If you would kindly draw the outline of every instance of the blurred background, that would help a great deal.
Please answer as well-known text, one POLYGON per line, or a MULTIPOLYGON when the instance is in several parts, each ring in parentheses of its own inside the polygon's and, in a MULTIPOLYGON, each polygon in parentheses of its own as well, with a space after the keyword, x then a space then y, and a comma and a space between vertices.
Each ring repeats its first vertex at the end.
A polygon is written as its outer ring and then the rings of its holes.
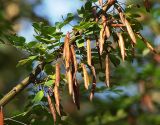
MULTIPOLYGON (((82 125, 80 124, 89 125, 136 125, 159 125, 160 121, 160 56, 149 52, 149 50, 145 47, 143 43, 138 42, 136 53, 136 58, 132 64, 126 62, 122 64, 118 67, 113 70, 111 82, 116 85, 113 87, 114 93, 112 90, 102 89, 98 89, 97 92, 96 97, 92 103, 91 103, 85 95, 80 98, 82 103, 80 112, 74 109, 70 110, 66 107, 73 105, 68 102, 64 101, 64 109, 68 112, 70 117, 69 120, 71 121, 70 125, 82 125)), ((22 52, 20 50, 16 49, 7 42, 7 36, 11 33, 15 33, 26 38, 27 42, 34 41, 34 30, 32 26, 32 22, 39 22, 43 21, 53 26, 56 22, 63 21, 67 13, 74 13, 76 18, 77 13, 77 9, 81 7, 86 1, 74 0, 22 0, 0 0, 0 92, 1 96, 6 93, 27 75, 29 71, 24 67, 16 68, 17 62, 21 59, 27 56, 22 52)), ((137 19, 143 24, 143 31, 141 31, 145 38, 149 40, 154 47, 158 50, 160 50, 160 0, 152 0, 151 3, 152 8, 148 14, 143 6, 143 1, 135 0, 136 1, 128 0, 119 0, 120 3, 123 4, 124 8, 129 4, 137 6, 137 10, 130 10, 131 12, 140 14, 142 16, 137 19)), ((7 104, 5 108, 5 112, 6 117, 12 116, 12 115, 23 111, 25 102, 27 98, 28 93, 24 91, 8 104, 7 104)), ((61 30, 65 33, 73 28, 67 25, 61 30)), ((76 24, 76 21, 72 21, 71 24, 76 24)))

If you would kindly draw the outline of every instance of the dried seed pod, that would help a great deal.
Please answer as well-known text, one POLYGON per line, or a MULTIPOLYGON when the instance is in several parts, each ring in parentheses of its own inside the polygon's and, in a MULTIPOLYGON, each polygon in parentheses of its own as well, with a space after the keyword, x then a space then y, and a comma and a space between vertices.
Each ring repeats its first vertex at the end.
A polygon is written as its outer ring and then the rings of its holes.
POLYGON ((73 80, 72 82, 73 79, 71 69, 69 68, 67 72, 67 78, 68 82, 69 94, 72 95, 73 91, 73 80))
POLYGON ((110 36, 110 31, 108 26, 106 24, 105 29, 105 35, 107 38, 107 40, 110 36))
POLYGON ((85 66, 82 62, 81 65, 81 66, 83 70, 84 80, 84 85, 87 90, 88 90, 89 82, 89 78, 86 67, 85 66))
POLYGON ((49 105, 50 111, 53 117, 54 123, 55 125, 56 121, 56 113, 55 109, 53 105, 50 97, 48 93, 47 95, 48 105, 49 105))
POLYGON ((80 98, 79 95, 80 97, 79 92, 79 86, 76 79, 74 79, 73 82, 73 100, 76 105, 78 110, 80 109, 80 98))
POLYGON ((72 57, 74 65, 75 75, 77 71, 77 61, 75 52, 74 47, 75 46, 71 45, 71 49, 72 57))
POLYGON ((58 86, 59 86, 60 80, 60 64, 58 63, 56 63, 56 76, 55 85, 58 86))
POLYGON ((120 49, 123 62, 125 59, 125 48, 124 41, 123 37, 121 33, 117 33, 118 38, 119 38, 118 42, 120 49))
POLYGON ((65 38, 64 45, 63 56, 67 62, 70 62, 70 44, 69 46, 70 38, 70 34, 68 32, 65 38))
POLYGON ((60 110, 60 97, 59 93, 58 86, 55 85, 54 90, 54 95, 56 104, 54 105, 56 105, 56 109, 59 115, 61 115, 60 110))
POLYGON ((0 107, 0 125, 4 125, 4 119, 2 107, 0 107))
POLYGON ((136 44, 136 38, 132 29, 129 22, 128 22, 126 18, 124 21, 125 24, 129 35, 134 44, 136 44))
POLYGON ((90 67, 92 72, 93 76, 92 86, 90 96, 90 101, 94 100, 93 99, 96 87, 96 74, 94 66, 92 66, 90 67))
POLYGON ((100 55, 102 55, 104 42, 105 40, 104 29, 103 27, 100 31, 100 36, 99 45, 100 51, 100 55))
POLYGON ((89 66, 91 66, 91 43, 90 39, 87 39, 87 61, 89 66))
POLYGON ((105 61, 106 65, 105 73, 106 77, 106 84, 109 88, 110 84, 110 68, 109 57, 107 53, 106 57, 106 61, 105 59, 106 63, 105 61))

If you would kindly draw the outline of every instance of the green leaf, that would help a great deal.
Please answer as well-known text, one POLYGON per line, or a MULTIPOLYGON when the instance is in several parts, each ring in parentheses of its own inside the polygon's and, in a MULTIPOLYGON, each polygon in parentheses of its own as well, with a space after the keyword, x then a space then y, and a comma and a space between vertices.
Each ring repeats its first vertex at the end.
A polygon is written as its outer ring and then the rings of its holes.
POLYGON ((50 80, 46 82, 45 82, 44 86, 51 87, 53 85, 54 81, 55 80, 50 80))
POLYGON ((37 56, 30 56, 29 58, 25 59, 19 61, 16 67, 22 66, 28 63, 33 62, 36 58, 37 60, 37 56))
POLYGON ((44 91, 40 90, 42 91, 40 91, 37 93, 32 101, 33 103, 37 103, 41 101, 44 96, 44 91))

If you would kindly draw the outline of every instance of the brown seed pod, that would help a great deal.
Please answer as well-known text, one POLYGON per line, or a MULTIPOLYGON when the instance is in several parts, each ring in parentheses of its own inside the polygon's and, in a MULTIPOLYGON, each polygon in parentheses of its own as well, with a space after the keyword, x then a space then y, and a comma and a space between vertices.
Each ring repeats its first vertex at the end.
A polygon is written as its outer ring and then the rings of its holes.
POLYGON ((90 39, 87 39, 87 61, 89 66, 91 66, 91 43, 90 39))
POLYGON ((56 63, 56 77, 55 84, 58 88, 60 81, 60 64, 58 63, 56 63))
POLYGON ((2 107, 0 107, 0 125, 4 125, 4 119, 2 107))
POLYGON ((99 43, 100 55, 102 55, 104 42, 105 40, 104 29, 103 27, 100 31, 100 38, 99 43))
POLYGON ((106 67, 105 71, 106 79, 106 84, 109 88, 110 84, 110 68, 109 57, 107 53, 106 57, 106 61, 105 59, 106 63, 105 61, 106 65, 105 67, 106 67))
POLYGON ((92 72, 93 76, 92 86, 90 96, 90 98, 89 96, 91 102, 93 99, 96 87, 96 74, 94 66, 92 66, 90 67, 92 72))
POLYGON ((76 79, 74 79, 73 82, 73 100, 76 105, 78 110, 80 109, 80 99, 79 90, 79 86, 76 79))
POLYGON ((89 83, 89 78, 86 67, 85 66, 82 62, 81 65, 81 66, 83 70, 84 79, 84 83, 85 89, 89 90, 88 89, 89 83))
POLYGON ((54 90, 54 95, 56 104, 54 105, 56 105, 56 109, 59 115, 61 115, 60 110, 60 97, 59 93, 58 86, 55 85, 54 90))
POLYGON ((70 44, 69 46, 70 38, 70 34, 68 32, 65 38, 64 44, 63 57, 67 62, 70 62, 70 44))
POLYGON ((48 93, 47 95, 48 105, 49 105, 50 111, 53 117, 54 123, 55 125, 56 121, 56 113, 55 109, 53 105, 50 97, 48 93))
POLYGON ((71 69, 69 68, 67 72, 67 78, 68 82, 69 94, 72 95, 73 91, 73 80, 72 82, 73 79, 71 69))
POLYGON ((71 47, 72 58, 74 66, 75 73, 76 75, 77 69, 77 61, 75 52, 74 47, 72 44, 71 47))
POLYGON ((123 62, 125 59, 125 48, 124 41, 123 37, 121 33, 117 33, 118 38, 119 38, 118 42, 120 49, 123 62))
POLYGON ((126 18, 124 21, 125 24, 129 35, 134 44, 136 44, 136 38, 132 29, 129 22, 128 22, 126 18))

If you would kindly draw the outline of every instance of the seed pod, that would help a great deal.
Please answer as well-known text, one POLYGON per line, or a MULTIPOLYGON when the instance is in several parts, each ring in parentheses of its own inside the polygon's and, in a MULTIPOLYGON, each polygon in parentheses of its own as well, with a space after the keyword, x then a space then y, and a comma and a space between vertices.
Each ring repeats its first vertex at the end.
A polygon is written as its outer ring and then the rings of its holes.
POLYGON ((2 107, 0 107, 0 125, 4 125, 4 119, 2 107))
POLYGON ((100 38, 99 43, 100 53, 102 56, 104 42, 105 41, 104 28, 102 28, 100 32, 100 38))
POLYGON ((60 64, 58 63, 56 63, 56 77, 55 84, 58 88, 60 81, 60 64))
POLYGON ((90 39, 87 39, 87 61, 89 66, 91 66, 91 43, 90 39))
POLYGON ((134 44, 136 44, 136 38, 132 29, 129 22, 128 22, 126 18, 124 21, 129 35, 134 44))
POLYGON ((107 53, 106 57, 106 61, 105 59, 106 63, 105 61, 106 65, 105 73, 106 77, 106 84, 109 88, 110 84, 110 70, 109 57, 107 53))
POLYGON ((123 62, 125 59, 125 47, 123 37, 121 33, 117 33, 118 38, 119 38, 118 42, 120 49, 123 62))
POLYGON ((105 35, 107 38, 107 40, 110 36, 110 31, 108 26, 106 24, 105 29, 105 35))
POLYGON ((90 96, 90 101, 94 100, 93 99, 94 93, 95 93, 96 85, 96 74, 94 66, 92 66, 90 67, 92 72, 93 76, 92 86, 90 96))
POLYGON ((89 79, 86 67, 85 66, 82 62, 81 65, 81 66, 83 70, 84 80, 84 85, 87 90, 88 90, 89 83, 89 79))
POLYGON ((68 86, 69 90, 69 94, 72 95, 73 91, 73 83, 72 79, 73 81, 72 74, 70 67, 67 72, 68 86))
POLYGON ((55 85, 54 90, 54 94, 56 105, 56 109, 59 115, 61 115, 60 110, 60 98, 59 93, 58 86, 55 85))
POLYGON ((63 56, 67 62, 70 62, 70 49, 69 45, 70 39, 70 34, 68 32, 65 38, 64 45, 63 56))
POLYGON ((50 97, 48 93, 47 95, 48 105, 49 105, 50 111, 53 117, 54 123, 55 125, 56 121, 56 113, 55 109, 53 105, 50 97))
POLYGON ((79 86, 76 79, 74 79, 73 82, 73 91, 74 89, 73 94, 73 100, 76 105, 78 110, 80 109, 80 99, 79 95, 80 97, 79 92, 79 86))
POLYGON ((71 49, 72 57, 74 65, 75 73, 77 72, 77 61, 75 52, 74 47, 75 46, 71 45, 71 49))
POLYGON ((99 5, 102 6, 103 6, 103 0, 99 0, 99 5))

